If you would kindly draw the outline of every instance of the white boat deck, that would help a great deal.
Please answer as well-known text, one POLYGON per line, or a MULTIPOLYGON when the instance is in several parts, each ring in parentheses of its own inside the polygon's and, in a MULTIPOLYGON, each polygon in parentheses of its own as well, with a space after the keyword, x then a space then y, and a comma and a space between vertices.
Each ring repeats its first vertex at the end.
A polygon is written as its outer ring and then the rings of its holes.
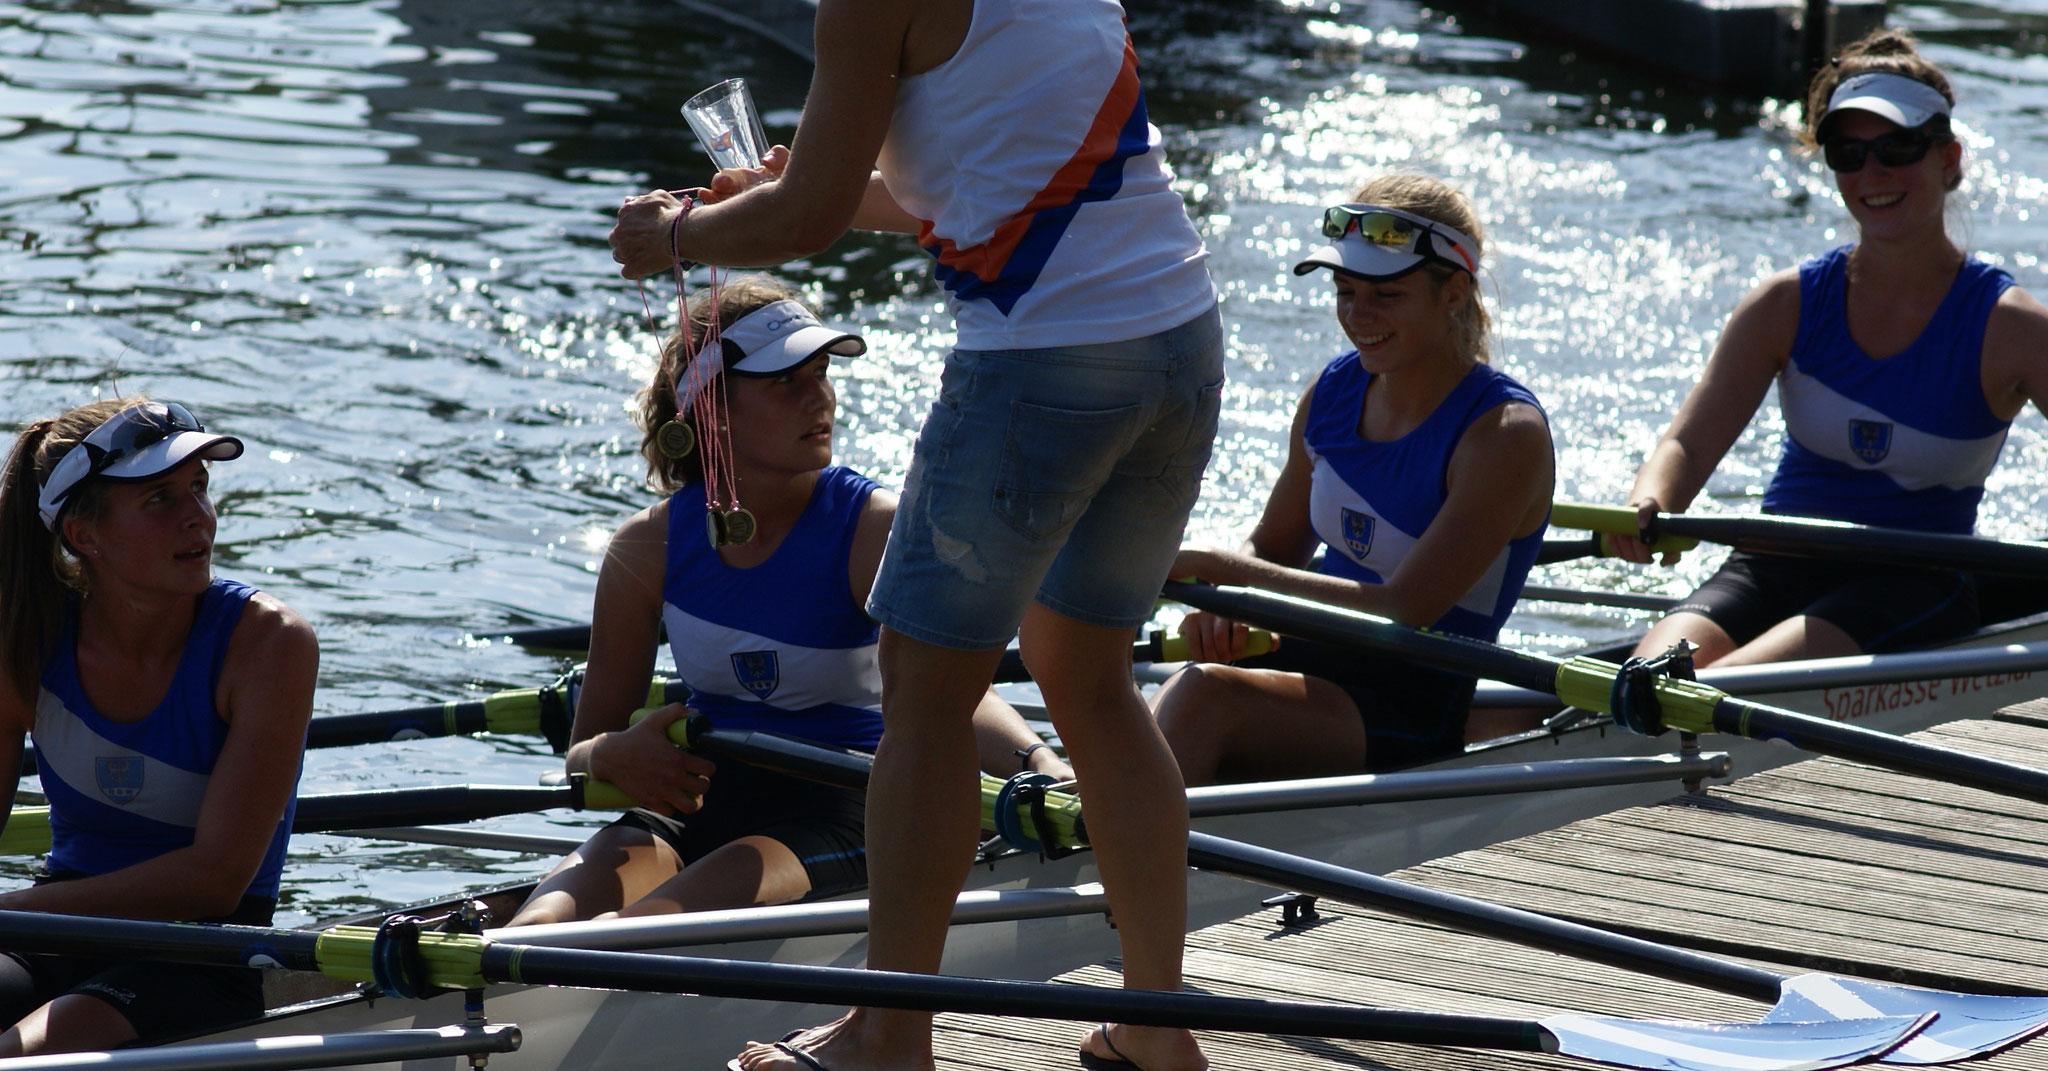
MULTIPOLYGON (((1709 788, 1703 795, 1625 810, 1412 867, 1396 875, 1414 882, 1764 964, 1793 973, 1817 968, 1933 987, 1980 992, 2048 992, 2048 807, 1830 759, 1813 759, 1709 788)), ((1188 936, 1187 985, 1206 993, 1368 1003, 1400 1008, 1533 1017, 1571 1010, 1646 1017, 1755 1020, 1768 1009, 1759 1002, 1325 901, 1320 922, 1286 929, 1271 908, 1188 936)), ((1209 1034, 1203 1041, 1217 1068, 1493 1069, 1586 1067, 1569 1059, 1285 1037, 1209 1034)), ((939 1017, 942 1067, 988 1069, 1072 1067, 1078 1024, 952 1015, 939 1017)), ((2048 700, 2000 712, 2007 720, 1955 721, 1914 735, 1978 753, 2048 768, 2048 700)), ((2038 1039, 1971 1065, 1989 1071, 2048 1068, 2048 1039, 2038 1039)), ((1063 980, 1094 985, 1119 984, 1113 963, 1072 972, 1063 980)))

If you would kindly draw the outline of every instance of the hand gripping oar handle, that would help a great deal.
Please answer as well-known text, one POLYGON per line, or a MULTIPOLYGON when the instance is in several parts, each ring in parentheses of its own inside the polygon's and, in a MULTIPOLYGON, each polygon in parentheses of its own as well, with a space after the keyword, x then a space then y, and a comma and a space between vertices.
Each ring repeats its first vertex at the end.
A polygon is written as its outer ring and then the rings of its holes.
MULTIPOLYGON (((1182 602, 1320 642, 1388 650, 1446 671, 1509 683, 1553 694, 1572 706, 1613 714, 1622 668, 1586 656, 1565 660, 1507 649, 1495 644, 1413 628, 1382 618, 1253 589, 1169 583, 1165 593, 1182 602)), ((1656 717, 1653 724, 1617 717, 1624 725, 1653 736, 1669 728, 1698 733, 1716 731, 1765 740, 1780 740, 1800 748, 2041 802, 2048 802, 2048 771, 1971 754, 1731 697, 1703 683, 1657 677, 1641 684, 1654 690, 1656 717)))
POLYGON ((1701 540, 1672 530, 1662 524, 1666 515, 1659 515, 1646 527, 1641 524, 1635 510, 1622 507, 1610 507, 1557 501, 1552 507, 1549 523, 1554 528, 1587 530, 1592 534, 1592 541, 1599 555, 1612 556, 1604 537, 1612 535, 1639 536, 1654 554, 1679 553, 1693 549, 1701 540))
MULTIPOLYGON (((1712 542, 1751 552, 1814 557, 1836 557, 1897 566, 1973 571, 2019 576, 2048 577, 2048 543, 2004 541, 1968 535, 1916 531, 1783 516, 1699 516, 1667 513, 1656 516, 1649 531, 1662 538, 1684 538, 1696 542, 1712 542)), ((1582 528, 1609 534, 1638 534, 1636 511, 1625 508, 1559 502, 1553 506, 1551 524, 1561 527, 1582 528)))
MULTIPOLYGON (((306 746, 310 749, 378 743, 406 739, 490 733, 543 736, 559 752, 566 749, 573 716, 575 685, 567 680, 546 687, 507 690, 479 698, 380 711, 315 716, 309 723, 306 746)), ((652 705, 681 701, 690 693, 686 683, 674 680, 655 680, 648 685, 647 704, 652 705)), ((36 774, 34 748, 25 748, 20 776, 36 774)))

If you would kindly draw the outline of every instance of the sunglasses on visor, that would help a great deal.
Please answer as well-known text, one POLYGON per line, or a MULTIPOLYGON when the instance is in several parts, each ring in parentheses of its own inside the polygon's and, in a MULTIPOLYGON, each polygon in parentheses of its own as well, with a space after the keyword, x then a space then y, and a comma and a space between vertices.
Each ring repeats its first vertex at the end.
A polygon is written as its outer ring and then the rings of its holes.
POLYGON ((53 510, 59 508, 77 488, 128 457, 180 432, 204 432, 204 427, 188 409, 177 403, 149 402, 122 410, 96 428, 56 465, 42 489, 42 504, 53 510))
POLYGON ((1822 142, 1823 158, 1829 169, 1838 172, 1855 172, 1861 170, 1869 158, 1874 156, 1881 165, 1890 168, 1904 167, 1919 163, 1933 146, 1950 139, 1922 130, 1894 130, 1870 139, 1831 137, 1822 142))
POLYGON ((1323 236, 1335 241, 1355 232, 1368 243, 1390 251, 1425 256, 1470 273, 1477 272, 1469 252, 1469 241, 1448 228, 1422 218, 1376 206, 1338 205, 1325 210, 1322 227, 1323 236), (1438 249, 1439 244, 1449 247, 1447 251, 1438 249))

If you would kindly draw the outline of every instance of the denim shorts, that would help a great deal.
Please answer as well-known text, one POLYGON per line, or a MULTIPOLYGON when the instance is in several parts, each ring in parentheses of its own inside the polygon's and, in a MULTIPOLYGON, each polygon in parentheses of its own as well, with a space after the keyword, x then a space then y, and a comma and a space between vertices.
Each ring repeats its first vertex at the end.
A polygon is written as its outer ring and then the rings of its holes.
POLYGON ((913 639, 950 648, 981 651, 1005 645, 1016 632, 1032 599, 1065 617, 1106 628, 1134 628, 1149 619, 1195 503, 1216 432, 1223 381, 1223 333, 1214 307, 1192 321, 1149 337, 1116 343, 1029 350, 955 351, 946 359, 938 397, 921 431, 868 610, 882 624, 913 639))

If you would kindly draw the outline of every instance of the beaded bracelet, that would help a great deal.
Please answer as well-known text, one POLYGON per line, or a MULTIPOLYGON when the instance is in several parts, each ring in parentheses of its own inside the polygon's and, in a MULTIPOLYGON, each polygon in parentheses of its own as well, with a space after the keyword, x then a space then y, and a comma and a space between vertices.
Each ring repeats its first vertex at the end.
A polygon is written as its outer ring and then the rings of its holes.
POLYGON ((670 231, 670 241, 671 251, 677 270, 688 271, 698 266, 696 262, 681 257, 679 250, 679 228, 682 221, 698 204, 697 199, 687 193, 680 196, 681 208, 672 221, 670 231))

